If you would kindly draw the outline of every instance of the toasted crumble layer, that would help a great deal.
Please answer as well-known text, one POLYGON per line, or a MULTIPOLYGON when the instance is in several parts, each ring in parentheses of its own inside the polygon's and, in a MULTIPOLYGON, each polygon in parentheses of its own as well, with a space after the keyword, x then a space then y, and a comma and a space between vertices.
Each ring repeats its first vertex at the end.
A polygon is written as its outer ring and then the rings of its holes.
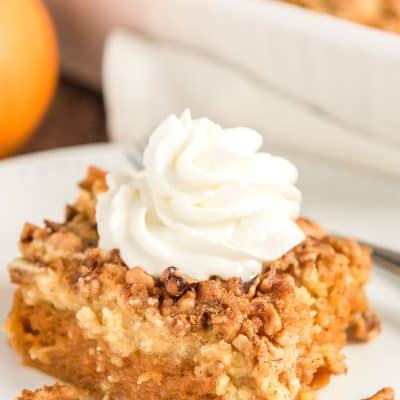
MULTIPOLYGON (((70 386, 56 384, 52 386, 46 386, 42 388, 35 391, 25 390, 22 393, 16 400, 92 400, 93 398, 89 396, 87 392, 77 388, 70 386)), ((395 397, 393 389, 388 387, 385 387, 376 393, 372 396, 363 400, 395 400, 395 397)), ((307 400, 314 400, 310 397, 307 397, 307 400)))
POLYGON ((395 399, 395 395, 393 389, 389 387, 385 387, 372 396, 364 400, 393 400, 395 399))
POLYGON ((63 224, 46 221, 43 228, 27 224, 22 231, 20 245, 22 257, 13 261, 10 266, 11 280, 19 286, 8 324, 8 330, 11 342, 24 356, 25 361, 66 381, 113 399, 259 399, 313 399, 313 391, 327 383, 331 375, 344 373, 346 369, 341 351, 349 337, 359 340, 371 340, 380 330, 379 318, 369 309, 363 288, 368 279, 371 266, 369 250, 352 241, 331 237, 319 226, 303 219, 297 221, 307 236, 306 240, 277 261, 266 266, 254 282, 244 282, 234 277, 226 281, 213 277, 206 281, 196 281, 182 274, 174 267, 167 267, 161 277, 152 277, 139 267, 125 265, 116 250, 107 254, 98 247, 95 217, 96 195, 106 189, 103 171, 92 168, 81 185, 82 190, 75 205, 67 207, 66 220, 63 224))
POLYGON ((282 0, 284 1, 295 4, 320 12, 327 13, 362 24, 384 30, 400 33, 400 0, 282 0))
POLYGON ((25 390, 21 393, 23 394, 15 400, 90 400, 88 395, 85 391, 69 386, 61 385, 57 384, 52 386, 46 386, 42 388, 35 391, 25 390))

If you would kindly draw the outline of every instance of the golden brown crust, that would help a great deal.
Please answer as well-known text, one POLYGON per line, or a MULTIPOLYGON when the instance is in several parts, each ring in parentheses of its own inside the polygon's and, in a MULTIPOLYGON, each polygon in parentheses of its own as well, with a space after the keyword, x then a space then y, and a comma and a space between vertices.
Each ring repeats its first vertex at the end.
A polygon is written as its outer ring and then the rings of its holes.
POLYGON ((389 31, 400 33, 400 0, 310 0, 282 0, 284 1, 302 6, 320 12, 327 13, 362 24, 389 31))
POLYGON ((112 392, 112 398, 126 400, 130 399, 141 400, 178 399, 193 400, 218 398, 215 394, 216 374, 209 374, 205 376, 195 376, 192 365, 186 362, 183 366, 175 363, 169 358, 141 355, 134 353, 122 359, 109 355, 107 345, 104 341, 88 339, 72 313, 60 313, 50 307, 29 307, 23 301, 21 295, 17 293, 12 316, 14 332, 21 329, 20 320, 25 322, 24 332, 16 336, 13 344, 21 353, 26 363, 42 370, 61 379, 65 379, 77 386, 89 389, 94 400, 102 400, 104 393, 112 392), (37 333, 48 332, 46 336, 37 333), (40 346, 36 340, 40 340, 40 346))
POLYGON ((351 323, 349 327, 348 333, 351 338, 357 341, 369 341, 374 339, 381 331, 381 323, 378 315, 374 312, 370 310, 365 311, 355 316, 351 323))
POLYGON ((69 386, 56 384, 53 386, 46 386, 42 388, 35 391, 25 390, 21 393, 23 394, 15 400, 89 400, 89 396, 85 391, 69 386))
POLYGON ((388 387, 385 387, 372 396, 364 400, 394 400, 395 398, 395 394, 392 388, 388 387))
MULTIPOLYGON (((110 360, 118 358, 126 369, 130 362, 138 368, 129 370, 136 383, 127 389, 138 398, 144 393, 149 398, 169 398, 166 391, 161 394, 157 378, 161 379, 163 390, 177 386, 181 389, 179 399, 203 398, 244 399, 266 399, 278 390, 282 399, 296 394, 299 388, 304 398, 311 398, 312 391, 327 384, 331 375, 344 373, 346 368, 341 350, 347 340, 347 330, 358 340, 369 340, 378 332, 379 320, 369 309, 364 290, 371 266, 370 251, 352 240, 330 237, 321 227, 303 218, 297 222, 307 235, 305 241, 276 261, 265 266, 258 277, 251 282, 243 282, 238 278, 223 280, 215 276, 205 281, 195 281, 172 266, 167 267, 160 277, 152 277, 139 267, 128 269, 121 259, 117 250, 107 253, 97 247, 97 236, 94 212, 97 194, 106 189, 104 172, 92 168, 81 185, 82 191, 76 203, 67 208, 66 221, 62 224, 47 221, 43 229, 27 224, 21 235, 20 247, 23 257, 10 264, 10 277, 21 288, 7 326, 12 344, 25 355, 25 361, 79 386, 85 381, 81 373, 83 367, 71 353, 75 350, 81 354, 90 347, 88 340, 105 349, 103 355, 110 377, 121 372, 110 360), (59 346, 59 342, 79 331, 80 339, 59 346), (172 364, 170 358, 176 350, 181 355, 172 364), (193 386, 204 391, 193 398, 193 386), (149 360, 157 360, 158 368, 145 358, 148 353, 152 354, 149 360), (152 338, 151 343, 140 337, 143 332, 152 338), (46 357, 53 360, 51 369, 46 362, 46 357), (137 384, 137 379, 145 383, 144 387, 137 384), (181 377, 181 383, 177 384, 177 375, 181 377), (59 317, 66 323, 55 322, 59 317), (22 316, 22 310, 31 310, 22 316), (50 326, 58 327, 53 333, 50 326)), ((91 366, 93 379, 82 385, 88 389, 107 384, 108 393, 114 394, 122 385, 107 381, 107 376, 97 373, 98 365, 88 359, 87 364, 91 366)))
MULTIPOLYGON (((93 397, 89 397, 87 392, 74 387, 56 384, 53 386, 46 386, 35 391, 24 390, 16 400, 89 400, 93 397)), ((382 389, 372 396, 363 400, 395 400, 395 395, 393 389, 388 387, 382 389)), ((299 395, 299 400, 316 400, 315 394, 312 392, 304 392, 299 395)), ((157 378, 157 376, 153 374, 142 378, 144 384, 145 380, 157 378)))

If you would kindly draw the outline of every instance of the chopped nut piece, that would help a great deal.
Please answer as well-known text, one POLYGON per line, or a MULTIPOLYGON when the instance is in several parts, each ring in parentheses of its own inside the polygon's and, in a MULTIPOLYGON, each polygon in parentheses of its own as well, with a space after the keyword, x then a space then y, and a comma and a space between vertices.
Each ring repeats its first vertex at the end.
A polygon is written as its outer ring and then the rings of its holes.
POLYGON ((275 307, 271 304, 267 304, 263 313, 261 317, 264 323, 263 326, 263 331, 265 335, 273 336, 275 334, 279 332, 282 328, 282 322, 278 312, 275 307))
POLYGON ((251 299, 255 296, 260 280, 260 276, 257 276, 249 282, 247 282, 243 284, 244 292, 247 293, 247 297, 250 299, 251 299))
POLYGON ((376 313, 370 310, 367 310, 356 316, 356 317, 352 322, 349 328, 349 334, 352 339, 360 341, 369 341, 375 338, 381 331, 381 323, 379 318, 376 313))
POLYGON ((34 238, 35 231, 39 229, 38 227, 32 224, 26 223, 24 226, 20 236, 20 241, 23 243, 27 243, 31 242, 34 238))
POLYGON ((178 308, 178 312, 182 313, 186 313, 190 312, 194 309, 195 305, 195 300, 196 296, 194 292, 191 291, 187 291, 178 301, 176 304, 178 308))
POLYGON ((44 222, 45 226, 47 227, 50 232, 56 232, 62 228, 63 224, 52 221, 45 219, 44 222))
POLYGON ((69 222, 73 220, 75 216, 77 216, 79 213, 77 209, 73 206, 69 205, 67 205, 65 209, 65 216, 66 222, 69 222))
POLYGON ((8 267, 11 279, 12 282, 18 284, 26 284, 31 283, 35 274, 39 273, 41 267, 37 263, 33 263, 22 258, 17 258, 10 263, 8 267))
POLYGON ((62 255, 66 254, 80 251, 83 247, 83 243, 81 238, 75 234, 71 232, 57 232, 50 236, 47 242, 48 250, 50 252, 58 253, 56 255, 62 255))
POLYGON ((259 317, 262 321, 262 325, 263 333, 268 336, 274 335, 282 329, 282 323, 278 312, 273 305, 267 300, 261 298, 257 298, 251 302, 251 315, 259 317))
POLYGON ((258 287, 258 290, 263 293, 266 293, 271 290, 271 288, 276 279, 276 268, 271 268, 273 269, 269 269, 267 274, 263 274, 261 278, 261 282, 258 287))
POLYGON ((172 296, 177 297, 181 295, 192 286, 193 280, 181 273, 174 267, 169 267, 162 272, 161 280, 165 287, 167 292, 172 296))
POLYGON ((248 337, 242 334, 239 334, 232 342, 232 344, 236 349, 244 354, 249 355, 253 352, 253 345, 251 341, 250 341, 248 337))
POLYGON ((152 290, 154 288, 155 284, 154 278, 150 275, 145 272, 142 268, 139 267, 135 267, 127 271, 125 278, 126 282, 131 284, 134 283, 139 283, 144 285, 148 290, 152 290))
POLYGON ((319 368, 316 372, 314 376, 311 384, 311 388, 315 390, 319 389, 325 386, 329 383, 331 374, 329 370, 326 368, 319 368))
POLYGON ((198 283, 197 297, 198 301, 211 307, 212 307, 218 304, 221 298, 221 293, 222 291, 220 286, 217 281, 213 280, 209 280, 207 281, 203 281, 198 283))
POLYGON ((309 220, 309 219, 304 218, 300 218, 296 221, 300 227, 304 232, 307 236, 309 236, 320 239, 324 237, 327 233, 325 229, 318 224, 309 220))

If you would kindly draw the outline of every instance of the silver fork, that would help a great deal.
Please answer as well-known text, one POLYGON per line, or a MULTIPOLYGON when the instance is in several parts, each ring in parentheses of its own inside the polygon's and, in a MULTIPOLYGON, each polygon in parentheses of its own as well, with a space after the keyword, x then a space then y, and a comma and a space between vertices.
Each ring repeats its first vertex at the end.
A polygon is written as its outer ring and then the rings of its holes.
POLYGON ((127 149, 124 150, 124 154, 126 158, 135 168, 139 170, 143 169, 143 154, 146 144, 138 141, 134 144, 129 144, 127 149))
MULTIPOLYGON (((369 247, 373 250, 372 257, 375 263, 385 269, 400 275, 400 252, 370 243, 355 238, 359 243, 365 246, 369 247)), ((133 146, 129 146, 129 148, 125 151, 125 155, 128 160, 135 168, 139 169, 143 169, 143 152, 145 147, 145 143, 138 142, 133 146)), ((335 234, 335 236, 342 238, 346 237, 346 235, 335 234)))

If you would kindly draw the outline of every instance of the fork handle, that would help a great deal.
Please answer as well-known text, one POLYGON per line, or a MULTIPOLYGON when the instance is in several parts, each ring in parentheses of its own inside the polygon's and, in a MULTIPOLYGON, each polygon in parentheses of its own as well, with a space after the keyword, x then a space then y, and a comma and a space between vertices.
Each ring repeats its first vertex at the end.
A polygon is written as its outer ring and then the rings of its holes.
POLYGON ((372 248, 375 256, 386 260, 396 265, 400 268, 400 252, 399 252, 379 246, 371 244, 372 243, 360 242, 363 244, 367 246, 372 248))
POLYGON ((400 274, 400 253, 380 246, 372 245, 368 243, 362 243, 372 248, 373 250, 372 258, 381 266, 388 270, 397 274, 400 274))

